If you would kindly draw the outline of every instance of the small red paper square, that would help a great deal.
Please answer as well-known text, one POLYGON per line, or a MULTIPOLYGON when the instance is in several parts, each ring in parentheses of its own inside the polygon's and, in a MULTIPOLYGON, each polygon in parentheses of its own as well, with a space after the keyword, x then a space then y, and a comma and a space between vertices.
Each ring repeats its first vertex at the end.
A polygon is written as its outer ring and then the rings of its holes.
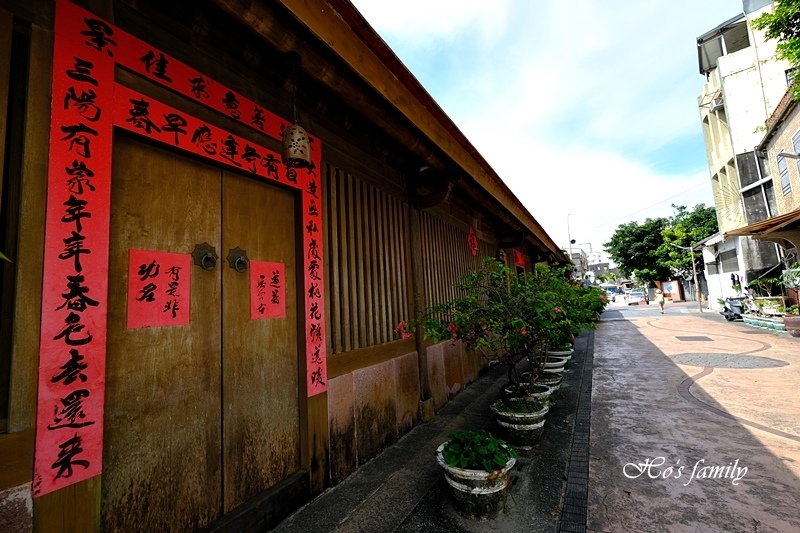
POLYGON ((285 267, 283 263, 274 262, 250 261, 250 286, 251 319, 282 318, 286 317, 285 286, 285 267))
POLYGON ((186 325, 190 324, 191 255, 185 254, 132 249, 129 256, 128 291, 128 306, 127 325, 128 329, 151 327, 186 325))

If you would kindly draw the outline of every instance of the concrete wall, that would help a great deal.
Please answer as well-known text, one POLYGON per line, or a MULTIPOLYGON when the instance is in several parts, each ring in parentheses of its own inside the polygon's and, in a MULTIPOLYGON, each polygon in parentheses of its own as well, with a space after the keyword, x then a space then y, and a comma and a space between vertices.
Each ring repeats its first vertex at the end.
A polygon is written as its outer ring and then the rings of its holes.
POLYGON ((706 145, 709 167, 720 229, 722 233, 747 225, 739 190, 741 187, 734 155, 751 151, 763 138, 765 122, 778 105, 787 88, 785 71, 790 68, 788 62, 776 59, 776 41, 765 41, 763 32, 753 30, 748 23, 772 7, 768 6, 747 15, 750 46, 746 48, 719 58, 717 69, 711 71, 698 101, 706 145), (725 107, 712 111, 710 104, 711 96, 721 91, 725 107))
MULTIPOLYGON (((331 447, 330 452, 330 476, 332 485, 339 483, 355 470, 400 438, 420 422, 418 410, 420 398, 420 383, 416 351, 399 357, 331 379, 328 383, 329 426, 331 447)), ((443 342, 427 348, 427 369, 435 411, 439 409, 453 397, 476 379, 484 363, 478 354, 466 354, 462 343, 443 342)))
POLYGON ((767 7, 747 15, 751 47, 721 57, 718 61, 718 71, 724 94, 726 111, 733 149, 736 154, 753 150, 763 137, 763 129, 766 120, 775 109, 783 96, 787 87, 786 72, 790 67, 788 61, 776 59, 776 40, 765 41, 763 31, 754 31, 749 23, 772 7, 767 7))
POLYGON ((0 532, 27 533, 33 531, 33 523, 32 514, 33 506, 31 494, 31 484, 29 483, 24 485, 0 492, 0 532))
POLYGON ((771 140, 767 149, 778 211, 778 214, 784 214, 800 208, 800 160, 786 159, 792 191, 785 196, 782 191, 781 180, 778 169, 776 155, 782 150, 788 152, 795 152, 791 138, 800 130, 800 106, 794 108, 785 121, 779 126, 771 140))
POLYGON ((705 142, 710 174, 712 178, 712 188, 720 231, 725 232, 742 226, 746 224, 744 212, 741 207, 739 191, 740 185, 734 161, 734 153, 727 121, 727 100, 724 108, 712 110, 710 105, 711 97, 723 89, 719 75, 719 68, 710 73, 708 82, 704 85, 703 94, 698 99, 698 103, 705 142))

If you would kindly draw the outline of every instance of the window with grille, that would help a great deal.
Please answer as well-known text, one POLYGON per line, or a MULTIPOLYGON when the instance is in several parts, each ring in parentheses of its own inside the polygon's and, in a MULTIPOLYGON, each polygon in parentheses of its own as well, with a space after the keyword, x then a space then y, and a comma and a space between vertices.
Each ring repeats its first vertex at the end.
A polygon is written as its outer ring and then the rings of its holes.
POLYGON ((326 181, 330 206, 327 213, 330 238, 327 257, 330 262, 330 306, 326 311, 331 320, 330 336, 333 354, 380 344, 395 340, 394 328, 398 321, 409 319, 408 242, 406 234, 408 223, 408 207, 406 202, 338 168, 328 165, 326 181))
POLYGON ((736 250, 732 250, 730 251, 720 252, 719 256, 719 260, 721 264, 722 272, 726 273, 731 272, 738 271, 739 269, 738 259, 737 257, 736 250))
POLYGON ((786 159, 779 154, 777 158, 777 165, 781 182, 781 186, 783 194, 786 195, 791 192, 791 184, 788 169, 788 165, 786 159))

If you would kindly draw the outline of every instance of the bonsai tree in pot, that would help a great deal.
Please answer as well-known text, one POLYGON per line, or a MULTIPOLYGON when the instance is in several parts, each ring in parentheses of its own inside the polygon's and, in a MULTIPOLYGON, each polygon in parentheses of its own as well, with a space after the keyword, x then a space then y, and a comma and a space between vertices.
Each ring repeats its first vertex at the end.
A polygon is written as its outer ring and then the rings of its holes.
POLYGON ((513 393, 525 393, 541 374, 548 359, 547 350, 569 342, 572 336, 586 327, 595 327, 593 319, 605 305, 597 289, 585 288, 568 281, 568 267, 551 267, 539 264, 531 274, 518 274, 502 263, 487 257, 480 268, 460 278, 455 287, 462 296, 428 309, 412 321, 400 323, 395 331, 406 336, 419 325, 424 327, 425 337, 438 342, 448 339, 464 341, 468 349, 479 351, 487 360, 506 364, 509 384, 513 393), (518 364, 529 359, 534 367, 524 378, 518 364))
POLYGON ((476 431, 457 431, 450 434, 447 441, 438 448, 436 454, 438 463, 445 471, 445 478, 453 490, 456 506, 460 513, 467 518, 481 520, 495 517, 504 509, 510 480, 510 471, 515 464, 517 455, 514 449, 505 442, 496 438, 486 430, 476 431))
POLYGON ((539 306, 532 286, 526 283, 525 276, 514 272, 503 264, 492 258, 486 258, 480 268, 460 278, 456 288, 462 296, 429 309, 415 322, 424 326, 425 336, 437 342, 448 339, 463 341, 468 349, 479 351, 486 360, 506 364, 509 383, 517 387, 522 381, 517 365, 536 349, 540 349, 545 339, 535 325, 539 306))
POLYGON ((411 321, 399 323, 396 332, 405 335, 420 325, 424 327, 425 337, 438 342, 448 339, 464 341, 467 349, 479 351, 487 360, 505 364, 509 383, 501 389, 501 400, 492 405, 507 440, 517 445, 528 445, 542 434, 545 415, 548 410, 546 399, 552 391, 550 387, 537 382, 545 376, 549 348, 589 324, 588 315, 596 315, 595 311, 577 308, 586 303, 583 288, 569 282, 567 268, 538 265, 533 273, 526 275, 517 273, 493 258, 486 258, 480 268, 460 278, 455 287, 461 296, 427 310, 411 321), (525 372, 519 366, 526 361, 531 361, 531 371, 525 372))
MULTIPOLYGON (((796 301, 800 295, 800 262, 795 262, 780 276, 781 284, 786 288, 794 291, 794 297, 796 301)), ((785 309, 785 314, 783 318, 785 328, 793 337, 800 337, 800 314, 798 314, 798 305, 795 304, 785 309)))

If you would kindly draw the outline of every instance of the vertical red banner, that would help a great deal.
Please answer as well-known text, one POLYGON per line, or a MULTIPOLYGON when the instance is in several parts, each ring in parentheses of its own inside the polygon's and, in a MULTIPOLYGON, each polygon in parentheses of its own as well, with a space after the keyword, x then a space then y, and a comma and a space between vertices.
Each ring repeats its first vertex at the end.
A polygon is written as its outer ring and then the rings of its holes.
POLYGON ((318 151, 311 156, 315 163, 311 169, 303 171, 303 181, 302 202, 304 230, 303 234, 306 296, 305 302, 307 390, 309 397, 327 391, 326 330, 324 308, 324 285, 323 270, 322 197, 319 179, 315 171, 320 166, 320 155, 318 151))
POLYGON ((165 252, 131 249, 129 257, 127 312, 127 328, 132 329, 136 328, 187 325, 190 323, 191 281, 191 255, 165 252))
POLYGON ((35 498, 101 473, 106 344, 112 131, 111 111, 113 106, 114 67, 112 56, 115 46, 112 27, 95 18, 70 19, 59 2, 56 9, 46 219, 36 433, 33 490, 35 498))
POLYGON ((256 261, 250 261, 250 297, 251 319, 280 318, 285 318, 286 314, 285 287, 285 267, 284 263, 256 261))
POLYGON ((479 247, 479 242, 476 235, 474 228, 470 226, 468 234, 468 244, 470 252, 473 256, 477 255, 479 247))

